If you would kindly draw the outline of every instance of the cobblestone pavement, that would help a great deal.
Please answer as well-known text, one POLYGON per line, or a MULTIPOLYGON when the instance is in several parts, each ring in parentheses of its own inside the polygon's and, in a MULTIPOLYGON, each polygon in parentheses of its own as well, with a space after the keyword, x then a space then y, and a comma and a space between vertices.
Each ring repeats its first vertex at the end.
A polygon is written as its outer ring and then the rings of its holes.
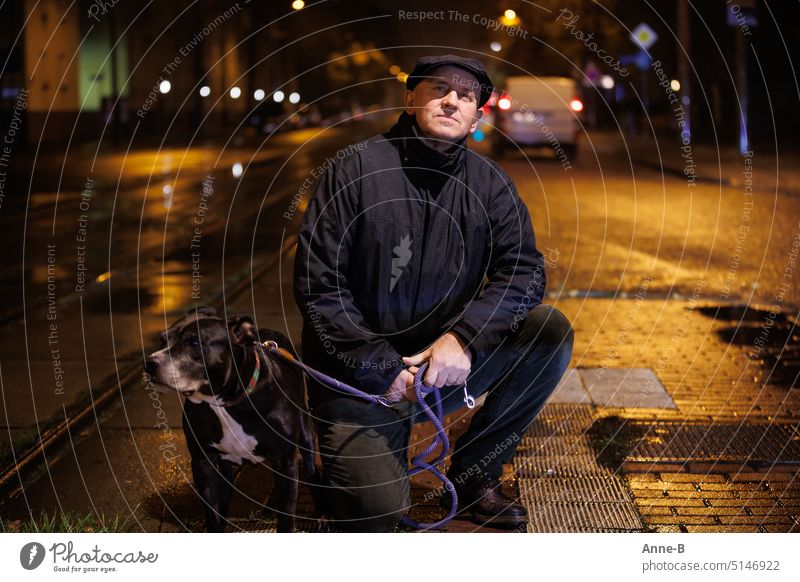
POLYGON ((800 464, 798 422, 800 418, 800 391, 796 387, 796 359, 797 331, 787 318, 772 327, 770 347, 754 359, 753 330, 758 330, 769 312, 692 304, 686 301, 585 300, 558 300, 558 306, 572 320, 577 334, 572 366, 581 367, 607 366, 653 369, 678 409, 622 409, 594 408, 594 423, 586 432, 597 454, 597 462, 624 477, 644 526, 655 531, 800 531, 800 464), (776 374, 772 352, 783 350, 785 358, 779 359, 776 374), (650 447, 661 454, 650 458, 638 453, 650 447))

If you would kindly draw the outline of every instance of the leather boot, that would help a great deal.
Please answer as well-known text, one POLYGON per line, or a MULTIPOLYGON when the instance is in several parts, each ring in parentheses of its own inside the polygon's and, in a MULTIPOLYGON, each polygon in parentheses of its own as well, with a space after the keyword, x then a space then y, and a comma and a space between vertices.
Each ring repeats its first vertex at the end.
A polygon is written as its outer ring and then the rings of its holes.
MULTIPOLYGON (((517 529, 528 522, 527 512, 523 506, 507 496, 502 492, 498 477, 485 473, 470 476, 462 483, 451 480, 455 486, 458 499, 458 510, 459 514, 470 516, 472 520, 479 524, 502 529, 517 529)), ((450 509, 451 499, 449 492, 445 492, 441 500, 441 506, 450 509)))

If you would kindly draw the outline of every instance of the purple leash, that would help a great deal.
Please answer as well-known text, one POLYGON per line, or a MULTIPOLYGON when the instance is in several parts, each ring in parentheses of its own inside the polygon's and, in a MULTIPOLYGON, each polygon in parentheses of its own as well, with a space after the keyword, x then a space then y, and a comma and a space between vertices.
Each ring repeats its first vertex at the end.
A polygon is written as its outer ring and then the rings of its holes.
MULTIPOLYGON (((422 380, 429 364, 425 363, 418 369, 414 379, 414 388, 417 400, 426 416, 433 424, 437 432, 430 445, 422 452, 411 459, 411 466, 408 470, 408 475, 412 476, 424 470, 428 471, 443 483, 444 488, 451 494, 451 507, 447 515, 440 520, 432 523, 417 522, 405 516, 400 517, 404 524, 417 529, 441 529, 450 521, 457 512, 458 500, 454 485, 436 466, 444 460, 449 451, 449 442, 443 424, 443 408, 439 388, 426 386, 422 380), (435 412, 424 398, 430 393, 434 393, 435 412), (435 459, 428 461, 424 460, 434 453, 440 446, 441 450, 435 459)), ((321 382, 335 389, 363 399, 374 404, 391 407, 392 403, 382 396, 369 394, 333 378, 302 363, 271 339, 262 343, 268 353, 274 353, 296 366, 321 382)))

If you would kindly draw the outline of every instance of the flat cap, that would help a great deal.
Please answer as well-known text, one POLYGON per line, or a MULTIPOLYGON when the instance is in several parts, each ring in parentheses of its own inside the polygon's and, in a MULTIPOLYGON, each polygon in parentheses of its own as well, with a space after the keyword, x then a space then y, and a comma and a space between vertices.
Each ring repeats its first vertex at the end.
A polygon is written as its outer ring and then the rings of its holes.
POLYGON ((479 86, 473 88, 479 96, 478 101, 478 107, 482 107, 489 99, 494 89, 491 80, 482 63, 476 59, 460 57, 456 55, 448 54, 447 55, 425 56, 420 58, 406 80, 407 89, 412 90, 422 80, 431 76, 431 72, 436 68, 448 65, 460 68, 472 74, 478 81, 479 86))

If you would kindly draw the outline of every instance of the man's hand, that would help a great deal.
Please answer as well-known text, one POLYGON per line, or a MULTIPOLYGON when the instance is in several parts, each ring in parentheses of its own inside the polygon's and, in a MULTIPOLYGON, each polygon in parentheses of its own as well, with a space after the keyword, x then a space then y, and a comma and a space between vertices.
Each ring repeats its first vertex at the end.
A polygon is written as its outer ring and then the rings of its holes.
POLYGON ((403 399, 408 400, 412 402, 416 401, 416 397, 414 389, 414 377, 418 370, 417 366, 412 366, 402 370, 384 396, 390 402, 398 402, 403 399))
POLYGON ((466 348, 462 340, 455 333, 449 332, 439 338, 429 349, 410 357, 403 357, 404 364, 411 366, 421 366, 425 361, 429 363, 424 379, 424 383, 429 386, 443 387, 449 385, 459 385, 465 382, 471 369, 472 358, 470 350, 466 348))

